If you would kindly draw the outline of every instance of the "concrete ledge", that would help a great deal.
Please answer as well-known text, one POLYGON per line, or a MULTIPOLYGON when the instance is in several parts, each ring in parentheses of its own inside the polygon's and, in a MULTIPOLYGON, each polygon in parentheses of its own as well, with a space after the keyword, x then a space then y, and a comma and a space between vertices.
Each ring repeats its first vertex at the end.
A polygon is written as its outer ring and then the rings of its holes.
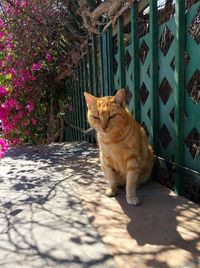
POLYGON ((0 214, 0 267, 6 268, 31 267, 118 267, 135 268, 152 267, 167 268, 200 267, 200 207, 182 197, 178 197, 167 189, 154 182, 150 182, 139 189, 139 195, 143 201, 140 207, 133 207, 126 204, 125 199, 125 192, 122 188, 116 198, 109 198, 105 196, 106 183, 100 170, 97 150, 86 143, 68 143, 45 146, 27 146, 10 150, 4 159, 0 159, 0 203, 1 207, 0 214))

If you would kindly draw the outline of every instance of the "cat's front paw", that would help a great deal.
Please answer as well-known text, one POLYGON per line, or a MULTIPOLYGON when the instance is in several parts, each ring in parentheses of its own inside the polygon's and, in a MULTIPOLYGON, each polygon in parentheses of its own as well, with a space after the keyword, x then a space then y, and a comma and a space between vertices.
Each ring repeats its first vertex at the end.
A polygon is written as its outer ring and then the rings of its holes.
POLYGON ((112 188, 108 188, 106 191, 106 196, 111 197, 113 197, 117 195, 117 188, 111 189, 112 188))
POLYGON ((128 197, 127 195, 126 200, 127 198, 127 203, 130 205, 138 206, 140 203, 140 199, 137 197, 128 197))

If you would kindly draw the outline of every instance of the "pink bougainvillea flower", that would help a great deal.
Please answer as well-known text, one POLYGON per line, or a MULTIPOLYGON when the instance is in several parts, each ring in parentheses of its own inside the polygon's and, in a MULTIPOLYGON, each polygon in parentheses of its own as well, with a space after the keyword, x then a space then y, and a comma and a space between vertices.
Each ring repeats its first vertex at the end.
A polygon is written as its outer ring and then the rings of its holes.
POLYGON ((30 120, 33 125, 36 125, 37 124, 37 120, 35 118, 31 118, 30 120))
POLYGON ((7 49, 9 49, 9 50, 14 48, 14 45, 12 43, 8 43, 7 45, 7 49))
POLYGON ((4 35, 4 34, 1 30, 0 32, 0 37, 1 39, 4 35))
POLYGON ((28 101, 28 103, 26 107, 29 113, 30 113, 34 110, 35 106, 31 101, 28 101))
POLYGON ((42 67, 41 63, 39 61, 38 63, 34 63, 31 68, 31 71, 34 72, 41 69, 42 67))
POLYGON ((23 126, 25 127, 29 125, 29 121, 28 120, 24 120, 22 123, 23 126))
POLYGON ((25 1, 22 1, 20 5, 21 8, 26 8, 27 4, 25 1))
POLYGON ((0 98, 7 95, 9 93, 5 90, 7 89, 3 86, 0 86, 0 98))
POLYGON ((21 110, 22 109, 22 105, 18 103, 16 103, 16 110, 21 110))
POLYGON ((8 149, 8 146, 6 141, 2 139, 0 139, 0 158, 2 158, 5 154, 8 149))
POLYGON ((18 138, 14 138, 9 141, 10 146, 13 146, 18 145, 22 143, 22 142, 23 141, 18 138))
POLYGON ((2 19, 0 17, 0 26, 4 26, 2 25, 4 24, 2 19))
POLYGON ((15 107, 16 103, 16 100, 14 99, 10 99, 6 100, 6 102, 4 104, 4 108, 8 108, 7 109, 11 108, 11 109, 15 107))
POLYGON ((19 119, 23 118, 24 113, 21 111, 20 110, 17 114, 17 119, 19 119))
POLYGON ((53 59, 52 55, 49 53, 47 53, 45 58, 48 63, 52 61, 53 59))
POLYGON ((15 69, 14 68, 10 68, 9 72, 13 75, 15 74, 15 69))
POLYGON ((30 81, 35 81, 36 79, 36 77, 32 76, 29 77, 30 81))
POLYGON ((10 55, 6 55, 5 59, 6 59, 7 62, 11 62, 12 60, 12 56, 10 55))

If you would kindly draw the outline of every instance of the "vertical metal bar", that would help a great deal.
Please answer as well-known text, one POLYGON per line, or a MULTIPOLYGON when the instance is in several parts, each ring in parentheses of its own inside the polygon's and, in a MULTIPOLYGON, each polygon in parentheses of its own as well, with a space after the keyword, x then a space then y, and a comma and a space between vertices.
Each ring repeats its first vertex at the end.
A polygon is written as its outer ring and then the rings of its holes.
POLYGON ((118 25, 118 45, 119 61, 119 75, 120 83, 120 87, 123 88, 125 87, 125 73, 124 56, 124 48, 123 31, 123 20, 122 16, 120 17, 119 18, 117 23, 118 25))
MULTIPOLYGON (((75 100, 76 104, 76 125, 78 128, 80 119, 80 114, 79 99, 79 90, 77 78, 76 79, 75 77, 75 92, 76 96, 75 100)), ((77 139, 80 140, 80 133, 78 129, 77 132, 77 139)), ((77 77, 78 71, 76 68, 76 76, 77 77)))
POLYGON ((150 43, 151 63, 151 70, 150 68, 151 76, 151 93, 150 95, 152 99, 151 100, 152 105, 151 106, 151 114, 152 126, 153 144, 154 152, 157 153, 158 151, 158 126, 159 128, 158 121, 158 26, 157 5, 157 1, 153 0, 149 0, 150 8, 150 43))
MULTIPOLYGON (((90 86, 89 92, 92 94, 94 94, 94 90, 93 86, 94 82, 93 77, 93 68, 92 64, 93 64, 92 50, 90 46, 89 44, 88 48, 88 64, 89 74, 88 72, 89 76, 89 88, 90 86)), ((90 140, 93 144, 94 142, 93 136, 92 138, 89 134, 89 142, 90 140)), ((90 44, 90 41, 92 40, 88 39, 88 43, 90 44)))
MULTIPOLYGON (((76 125, 76 103, 75 88, 75 82, 73 79, 72 91, 72 95, 73 97, 72 101, 72 105, 73 121, 73 125, 76 125)), ((76 129, 75 128, 73 133, 74 133, 75 140, 78 140, 77 133, 76 129)))
MULTIPOLYGON (((69 98, 70 94, 70 84, 68 81, 67 86, 67 95, 69 98)), ((71 114, 67 112, 69 111, 67 110, 66 109, 67 119, 68 117, 68 122, 71 123, 71 114)), ((69 125, 68 130, 68 137, 69 135, 68 140, 72 139, 71 138, 71 128, 69 125)))
POLYGON ((140 109, 139 90, 139 59, 138 55, 139 51, 138 29, 138 21, 137 19, 138 5, 136 1, 132 6, 131 9, 131 37, 132 47, 133 63, 132 68, 133 66, 132 74, 133 72, 133 90, 131 89, 133 97, 131 100, 132 103, 131 103, 134 108, 134 115, 136 120, 139 121, 140 113, 140 109))
POLYGON ((104 70, 106 66, 105 64, 104 66, 104 55, 106 51, 104 51, 104 45, 105 33, 101 32, 102 27, 99 27, 99 30, 101 33, 101 36, 99 38, 99 43, 100 59, 100 67, 101 79, 102 89, 101 87, 101 92, 100 96, 104 96, 105 92, 105 85, 104 74, 105 74, 104 70))
POLYGON ((86 129, 85 118, 86 108, 84 98, 84 93, 83 95, 84 91, 84 69, 83 69, 84 67, 83 60, 81 60, 80 65, 80 98, 82 110, 82 128, 86 129))
MULTIPOLYGON (((175 122, 176 141, 175 162, 180 165, 183 164, 184 158, 184 151, 183 153, 184 147, 183 143, 184 137, 183 123, 184 121, 184 98, 185 78, 184 69, 185 71, 184 64, 185 42, 185 1, 177 0, 175 3, 175 10, 176 36, 176 40, 175 63, 176 61, 175 70, 175 90, 174 94, 175 102, 175 119, 174 124, 175 122)), ((179 173, 175 181, 175 190, 178 194, 182 194, 183 184, 179 173)))
POLYGON ((109 27, 106 33, 107 45, 107 55, 108 73, 108 90, 106 94, 107 95, 112 95, 114 91, 114 79, 113 62, 113 40, 112 31, 112 27, 109 27))
MULTIPOLYGON (((80 129, 81 125, 81 116, 82 118, 81 109, 80 93, 80 68, 81 67, 77 66, 77 79, 78 77, 76 89, 77 101, 77 109, 78 107, 77 112, 78 112, 77 115, 78 123, 77 121, 78 125, 77 125, 80 129)), ((80 141, 81 139, 81 134, 79 130, 78 131, 78 137, 80 141)))
MULTIPOLYGON (((70 123, 71 124, 73 124, 74 118, 74 111, 71 112, 67 111, 68 115, 69 115, 70 123)), ((72 81, 69 85, 69 89, 68 87, 69 92, 69 96, 73 102, 72 84, 72 81)), ((70 126, 70 140, 73 141, 73 132, 74 132, 72 128, 70 126)))
MULTIPOLYGON (((74 113, 75 120, 74 125, 77 126, 78 124, 78 112, 77 97, 77 82, 75 77, 74 86, 74 110, 75 108, 74 113)), ((76 129, 76 140, 80 139, 79 138, 78 132, 76 129)))
POLYGON ((93 74, 92 59, 92 52, 91 54, 92 50, 91 52, 90 41, 92 40, 88 39, 88 45, 89 43, 88 48, 88 63, 89 67, 88 65, 89 69, 89 91, 92 95, 93 91, 93 74))
MULTIPOLYGON (((79 128, 83 128, 83 109, 82 96, 81 87, 82 79, 81 74, 82 72, 81 63, 79 63, 78 70, 78 88, 79 108, 80 113, 79 128)), ((80 129, 79 133, 80 131, 80 138, 82 141, 82 133, 80 129)))
POLYGON ((96 38, 95 34, 92 34, 92 50, 93 66, 93 80, 94 84, 93 82, 94 95, 97 96, 98 96, 98 76, 97 72, 98 68, 97 57, 97 45, 96 38))
MULTIPOLYGON (((83 60, 84 74, 84 91, 88 91, 88 75, 87 60, 87 56, 84 56, 83 60)), ((84 100, 85 116, 84 121, 85 119, 85 129, 89 128, 88 127, 87 117, 87 113, 86 109, 85 100, 84 100)), ((85 136, 86 140, 88 140, 88 135, 85 136)))
MULTIPOLYGON (((66 126, 64 132, 65 130, 65 134, 64 134, 66 142, 67 141, 69 141, 69 126, 66 126)), ((69 87, 68 82, 67 80, 65 84, 66 94, 68 98, 69 92, 66 90, 68 89, 69 91, 69 87)), ((68 123, 70 121, 69 114, 68 115, 67 111, 64 112, 67 114, 68 118, 68 123)))

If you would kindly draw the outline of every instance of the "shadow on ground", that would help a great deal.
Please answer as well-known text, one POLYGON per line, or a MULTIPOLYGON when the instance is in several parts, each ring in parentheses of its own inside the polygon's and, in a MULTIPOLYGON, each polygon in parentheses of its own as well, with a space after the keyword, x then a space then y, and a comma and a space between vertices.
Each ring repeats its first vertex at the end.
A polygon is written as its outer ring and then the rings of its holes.
POLYGON ((79 146, 65 144, 61 145, 54 145, 44 146, 22 147, 10 150, 5 157, 0 163, 1 174, 0 175, 0 203, 1 207, 0 216, 0 267, 91 267, 114 267, 111 255, 109 254, 108 250, 91 224, 86 212, 82 205, 81 201, 70 183, 77 176, 84 170, 86 177, 82 183, 86 186, 88 183, 87 179, 92 171, 92 167, 84 163, 83 159, 89 154, 93 157, 97 152, 91 148, 90 153, 86 151, 86 143, 79 146))
MULTIPOLYGON (((131 237, 136 241, 138 246, 144 248, 149 245, 156 246, 156 250, 151 252, 152 256, 145 262, 148 267, 157 267, 161 268, 178 267, 200 267, 200 220, 200 210, 197 210, 195 205, 191 202, 183 198, 178 197, 172 194, 169 198, 170 192, 167 190, 156 185, 149 192, 149 187, 152 187, 152 183, 145 185, 139 190, 140 197, 143 201, 139 209, 132 209, 126 203, 123 195, 119 195, 117 199, 124 213, 126 214, 130 221, 127 225, 127 230, 131 237), (176 258, 183 258, 184 266, 176 265, 176 258)), ((140 254, 144 255, 149 253, 149 251, 145 252, 141 251, 140 254)))

